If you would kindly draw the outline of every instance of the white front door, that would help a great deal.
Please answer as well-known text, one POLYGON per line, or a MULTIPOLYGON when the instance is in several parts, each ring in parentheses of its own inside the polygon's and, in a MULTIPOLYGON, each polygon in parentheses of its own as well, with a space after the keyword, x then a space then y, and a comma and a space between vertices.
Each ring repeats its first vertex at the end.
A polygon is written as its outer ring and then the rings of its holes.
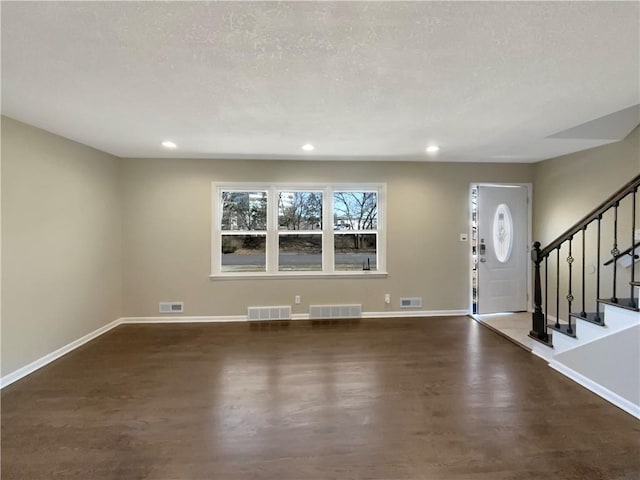
POLYGON ((478 314, 520 311, 527 310, 528 223, 527 188, 523 186, 485 186, 479 185, 478 190, 477 219, 478 234, 477 239, 478 279, 477 288, 478 314))

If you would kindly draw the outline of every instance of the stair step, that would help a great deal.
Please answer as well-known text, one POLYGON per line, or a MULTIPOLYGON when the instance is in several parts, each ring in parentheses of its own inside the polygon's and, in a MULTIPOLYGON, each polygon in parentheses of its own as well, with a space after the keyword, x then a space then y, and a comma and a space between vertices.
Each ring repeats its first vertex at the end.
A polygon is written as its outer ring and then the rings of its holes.
POLYGON ((571 313, 570 316, 576 318, 595 324, 595 325, 604 326, 605 323, 604 320, 605 317, 604 312, 595 313, 597 312, 586 312, 587 317, 583 317, 580 313, 571 313), (596 320, 596 314, 599 317, 596 320))
POLYGON ((599 303, 610 305, 618 307, 637 312, 640 312, 640 310, 638 307, 638 300, 636 299, 633 300, 634 303, 631 303, 631 298, 618 298, 618 302, 614 302, 609 299, 598 299, 599 303))
POLYGON ((558 328, 555 324, 549 324, 548 327, 549 328, 553 330, 573 338, 576 338, 576 325, 572 325, 572 331, 570 334, 568 331, 569 324, 559 324, 558 328))

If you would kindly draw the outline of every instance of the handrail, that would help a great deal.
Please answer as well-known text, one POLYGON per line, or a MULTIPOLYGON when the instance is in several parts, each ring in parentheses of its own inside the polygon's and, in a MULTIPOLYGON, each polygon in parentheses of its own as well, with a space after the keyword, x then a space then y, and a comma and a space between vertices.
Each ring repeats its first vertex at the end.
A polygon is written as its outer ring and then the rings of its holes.
MULTIPOLYGON (((600 313, 599 305, 600 291, 600 259, 601 237, 601 221, 604 214, 612 208, 614 212, 613 223, 613 248, 611 252, 617 259, 620 255, 617 247, 618 213, 620 202, 628 196, 632 196, 632 210, 631 231, 635 233, 636 223, 636 203, 637 191, 640 184, 640 174, 636 176, 543 249, 538 241, 534 242, 531 252, 531 259, 534 264, 534 310, 532 314, 532 329, 529 336, 551 346, 547 320, 548 315, 547 308, 547 276, 548 272, 547 265, 550 253, 557 250, 556 293, 556 324, 551 327, 571 336, 575 336, 571 320, 572 315, 577 315, 581 318, 587 319, 599 325, 603 325, 603 318, 600 313), (585 304, 585 258, 584 254, 586 231, 588 224, 597 221, 597 237, 596 312, 588 313, 585 304), (572 288, 572 265, 575 260, 572 255, 572 244, 575 235, 579 233, 582 244, 581 264, 582 280, 582 307, 579 313, 572 313, 572 303, 574 299, 572 288), (560 247, 568 241, 568 255, 566 259, 568 265, 567 324, 563 325, 559 324, 560 314, 559 300, 560 296, 560 247), (545 293, 544 302, 545 307, 543 311, 541 270, 544 266, 545 276, 545 293)), ((613 276, 611 302, 618 304, 619 300, 616 293, 617 262, 613 261, 613 276)), ((630 299, 625 299, 625 307, 637 308, 637 304, 634 296, 634 286, 630 285, 630 299)), ((635 261, 631 266, 631 280, 635 280, 635 261)), ((632 246, 627 253, 634 250, 636 242, 632 237, 632 246)))
POLYGON ((585 228, 588 224, 597 219, 608 210, 613 207, 621 200, 640 186, 640 173, 603 202, 602 204, 586 215, 584 217, 541 250, 538 255, 538 261, 542 261, 543 258, 546 257, 554 250, 574 235, 585 228))
MULTIPOLYGON (((614 261, 629 254, 630 255, 633 250, 639 246, 640 246, 640 242, 636 242, 635 244, 630 247, 622 251, 621 252, 610 259, 603 264, 605 266, 612 264, 614 261)), ((633 254, 634 260, 639 258, 639 254, 633 254)))

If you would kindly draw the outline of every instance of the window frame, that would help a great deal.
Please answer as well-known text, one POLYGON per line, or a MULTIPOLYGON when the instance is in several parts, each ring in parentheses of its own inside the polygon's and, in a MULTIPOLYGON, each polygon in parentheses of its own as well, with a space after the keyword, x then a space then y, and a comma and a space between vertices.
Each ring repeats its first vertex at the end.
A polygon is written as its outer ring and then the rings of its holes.
POLYGON ((386 183, 257 183, 235 182, 212 182, 211 201, 212 214, 210 279, 294 278, 316 278, 339 277, 378 278, 387 276, 386 265, 386 183), (222 191, 252 192, 257 191, 265 191, 267 200, 266 261, 265 272, 222 272, 222 255, 221 251, 223 235, 262 233, 265 231, 230 231, 221 229, 222 211, 223 206, 222 191), (377 259, 377 270, 347 271, 335 270, 334 239, 335 231, 333 221, 333 192, 377 192, 377 229, 364 231, 352 231, 340 233, 368 233, 377 235, 376 255, 377 259), (322 230, 279 230, 278 193, 283 191, 288 192, 322 192, 322 230), (279 234, 311 234, 322 235, 322 271, 279 271, 279 238, 279 234))

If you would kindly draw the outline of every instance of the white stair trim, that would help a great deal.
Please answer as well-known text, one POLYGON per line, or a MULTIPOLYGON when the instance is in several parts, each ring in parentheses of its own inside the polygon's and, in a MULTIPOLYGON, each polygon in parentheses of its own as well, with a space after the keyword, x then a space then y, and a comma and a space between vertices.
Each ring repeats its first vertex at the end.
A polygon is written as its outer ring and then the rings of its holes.
MULTIPOLYGON (((599 326, 593 323, 572 316, 576 337, 569 336, 549 328, 549 331, 553 333, 554 356, 566 352, 573 349, 599 340, 613 334, 633 327, 640 324, 640 313, 612 305, 604 304, 604 313, 605 325, 599 326)), ((555 322, 555 317, 548 317, 551 319, 555 322)))
POLYGON ((576 331, 577 339, 551 329, 553 348, 545 345, 537 341, 533 341, 532 348, 532 353, 547 361, 550 367, 635 417, 640 419, 640 406, 633 403, 591 379, 579 373, 554 358, 575 348, 591 344, 616 333, 631 329, 640 324, 640 313, 612 305, 604 304, 605 319, 605 326, 600 326, 576 318, 576 331), (580 337, 580 328, 584 330, 589 329, 589 333, 580 337), (596 337, 592 334, 599 331, 603 334, 596 337))
POLYGON ((596 382, 584 376, 563 364, 552 359, 549 363, 550 367, 608 401, 628 413, 639 419, 640 419, 640 407, 622 397, 596 382))
MULTIPOLYGON (((546 345, 537 340, 532 340, 532 347, 531 352, 535 355, 539 357, 548 362, 553 358, 554 352, 554 348, 546 345)), ((552 333, 552 342, 555 337, 552 333)))

